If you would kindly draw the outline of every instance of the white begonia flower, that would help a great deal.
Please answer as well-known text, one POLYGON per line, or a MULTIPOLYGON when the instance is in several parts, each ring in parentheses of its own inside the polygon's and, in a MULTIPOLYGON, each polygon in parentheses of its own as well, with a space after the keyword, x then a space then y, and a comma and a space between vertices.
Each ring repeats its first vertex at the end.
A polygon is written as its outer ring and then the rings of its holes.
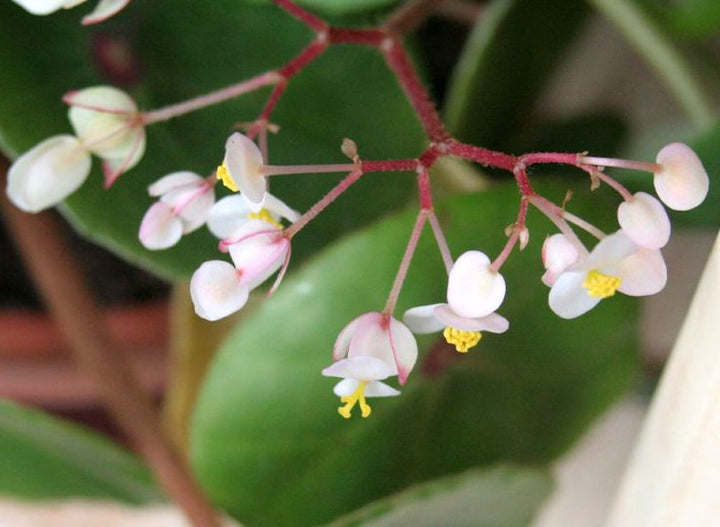
POLYGON ((638 246, 649 249, 659 249, 665 246, 669 240, 671 229, 670 220, 665 209, 659 201, 651 195, 644 192, 635 193, 632 199, 622 202, 618 208, 617 215, 619 224, 623 232, 638 246))
POLYGON ((709 187, 709 179, 706 171, 696 153, 688 146, 682 143, 672 143, 662 148, 657 156, 656 161, 662 167, 660 171, 655 172, 654 185, 659 198, 669 207, 675 210, 689 210, 699 205, 706 197, 709 187))
POLYGON ((213 183, 192 172, 183 171, 167 175, 148 187, 148 193, 152 196, 161 198, 149 208, 142 220, 139 230, 139 239, 146 248, 154 250, 169 248, 177 243, 183 235, 194 231, 205 223, 214 201, 213 183))
POLYGON ((454 345, 458 352, 464 353, 479 343, 482 336, 482 331, 488 331, 494 333, 502 333, 508 330, 509 322, 505 318, 494 312, 479 318, 468 318, 455 313, 449 304, 439 303, 412 308, 406 311, 403 317, 403 321, 415 334, 422 334, 431 333, 443 330, 443 335, 448 344, 454 345))
POLYGON ((261 220, 248 220, 228 239, 223 240, 221 244, 230 254, 233 264, 222 261, 211 261, 203 263, 193 274, 190 285, 191 296, 197 315, 211 321, 226 317, 242 308, 246 302, 250 291, 254 289, 282 267, 281 273, 271 291, 277 286, 289 261, 290 251, 290 240, 282 234, 282 229, 261 220))
POLYGON ((110 184, 123 172, 136 164, 144 152, 145 135, 135 103, 123 92, 114 88, 101 86, 69 93, 63 98, 70 106, 69 117, 78 137, 63 135, 48 138, 18 158, 8 171, 7 196, 19 208, 28 212, 38 212, 56 205, 65 199, 79 188, 90 173, 91 163, 90 153, 95 153, 105 160, 106 187, 110 184))
POLYGON ((447 293, 447 300, 453 311, 461 316, 469 318, 480 318, 488 315, 493 312, 501 305, 505 295, 506 289, 504 278, 497 272, 490 269, 490 260, 485 254, 479 251, 469 251, 462 254, 455 262, 449 274, 447 293))
MULTIPOLYGON (((87 1, 85 0, 12 0, 16 3, 32 14, 39 15, 47 15, 57 11, 62 8, 69 9, 87 1)), ((101 22, 112 16, 121 10, 128 4, 130 0, 100 0, 93 11, 82 19, 83 25, 89 25, 101 22)))
POLYGON ((552 287, 549 296, 549 304, 552 310, 561 317, 568 319, 577 317, 589 311, 603 299, 614 295, 616 291, 632 296, 645 296, 657 293, 664 287, 667 277, 666 267, 660 251, 638 247, 621 230, 602 239, 587 257, 581 259, 558 277, 552 287))
POLYGON ((251 206, 241 193, 219 199, 211 208, 207 221, 207 225, 212 234, 221 239, 228 237, 241 226, 250 219, 259 219, 280 227, 281 217, 293 222, 301 215, 269 192, 265 199, 264 208, 254 213, 251 206))
POLYGON ((368 417, 372 411, 365 398, 397 395, 401 392, 380 381, 397 374, 400 385, 405 383, 417 360, 418 350, 414 336, 405 325, 388 315, 374 312, 364 314, 350 322, 340 333, 333 348, 333 364, 322 371, 322 375, 343 378, 334 388, 334 393, 339 396, 344 405, 338 408, 338 412, 345 418, 349 418, 353 407, 358 403, 362 417, 368 417))
POLYGON ((264 162, 261 151, 253 141, 239 132, 234 132, 226 142, 226 153, 222 164, 217 170, 217 176, 227 188, 235 192, 240 192, 248 201, 253 212, 259 212, 263 206, 267 190, 267 180, 263 173, 264 162))
POLYGON ((552 286, 559 275, 576 262, 580 256, 578 249, 564 234, 558 233, 546 238, 543 244, 542 251, 542 258, 543 264, 546 270, 541 279, 544 284, 548 286, 552 286))

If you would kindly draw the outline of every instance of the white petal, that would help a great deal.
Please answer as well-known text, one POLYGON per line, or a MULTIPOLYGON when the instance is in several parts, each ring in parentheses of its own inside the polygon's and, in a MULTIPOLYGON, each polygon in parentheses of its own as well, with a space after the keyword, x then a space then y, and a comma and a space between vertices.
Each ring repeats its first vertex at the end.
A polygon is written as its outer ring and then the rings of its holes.
POLYGON ((212 234, 221 239, 228 238, 240 227, 248 221, 248 215, 251 211, 247 201, 239 194, 233 194, 217 201, 211 208, 207 221, 207 225, 212 234))
POLYGON ((265 200, 264 206, 274 217, 281 216, 291 222, 295 222, 300 216, 300 214, 275 196, 267 192, 265 200))
POLYGON ((348 378, 363 381, 367 381, 382 380, 395 374, 395 370, 382 360, 371 356, 358 356, 356 357, 350 357, 336 362, 322 371, 323 376, 348 378))
POLYGON ((619 289, 622 293, 632 296, 645 296, 655 294, 663 289, 667 280, 667 270, 663 257, 659 250, 639 249, 637 252, 623 260, 620 265, 620 269, 621 283, 619 289))
POLYGON ((565 235, 558 233, 546 238, 543 244, 542 251, 542 257, 543 263, 547 271, 543 276, 542 280, 545 285, 551 286, 558 275, 577 262, 580 256, 576 247, 565 235))
MULTIPOLYGON (((93 150, 94 153, 104 159, 106 164, 116 173, 112 179, 116 178, 121 174, 134 167, 140 161, 144 154, 146 145, 145 128, 131 128, 123 132, 123 142, 111 149, 100 151, 93 150)), ((106 174, 106 179, 112 177, 106 174)))
POLYGON ((194 304, 196 314, 203 318, 212 321, 225 317, 241 309, 245 304, 249 295, 248 287, 241 283, 238 277, 236 269, 229 263, 222 261, 210 261, 202 264, 193 274, 190 285, 191 298, 194 304))
POLYGON ((670 237, 671 227, 668 215, 661 203, 654 197, 644 192, 637 192, 630 201, 624 201, 618 208, 617 214, 619 223, 623 231, 636 245, 649 249, 660 249, 666 245, 670 237))
POLYGON ((672 143, 661 149, 655 161, 662 166, 662 170, 654 174, 654 184, 657 194, 666 205, 675 210, 687 210, 697 207, 705 198, 709 188, 709 179, 706 171, 697 155, 689 146, 681 143, 672 143))
POLYGON ((447 292, 448 303, 455 312, 462 316, 473 318, 483 317, 493 312, 501 305, 505 295, 506 289, 504 278, 499 273, 489 270, 490 261, 487 256, 479 251, 468 251, 461 255, 450 270, 447 292))
POLYGON ((226 143, 226 154, 224 162, 231 177, 236 184, 240 192, 253 204, 257 206, 262 206, 267 188, 267 181, 262 173, 263 159, 260 150, 254 142, 242 134, 236 132, 230 136, 226 143))
POLYGON ((182 220, 183 226, 183 233, 187 233, 191 232, 204 224, 208 216, 210 209, 214 202, 214 193, 211 185, 207 184, 202 178, 200 180, 168 192, 161 197, 161 201, 170 207, 177 216, 182 220))
POLYGON ((101 22, 112 16, 124 8, 128 4, 130 0, 100 0, 93 12, 83 17, 82 22, 83 25, 89 25, 101 22))
POLYGON ((397 365, 391 342, 387 323, 385 317, 379 313, 372 313, 361 323, 357 325, 354 333, 351 339, 347 358, 371 357, 382 361, 392 370, 392 374, 398 374, 397 365))
POLYGON ((155 202, 148 210, 144 216, 139 229, 139 238, 141 242, 147 249, 156 250, 166 249, 175 245, 181 238, 183 232, 182 227, 182 223, 178 217, 173 214, 172 208, 162 202, 155 202))
POLYGON ((81 186, 90 172, 91 162, 89 154, 83 150, 75 136, 63 135, 49 138, 37 145, 17 159, 9 169, 7 185, 7 196, 19 208, 27 212, 37 212, 56 205, 70 195, 81 186))
POLYGON ((401 385, 404 385, 417 360, 418 353, 418 349, 416 341, 411 331, 401 322, 391 317, 389 321, 388 333, 391 346, 397 369, 398 379, 401 385))
POLYGON ((95 86, 85 89, 72 91, 65 94, 63 101, 72 107, 76 107, 100 113, 117 114, 123 115, 132 114, 137 112, 137 107, 133 99, 123 91, 111 86, 95 86))
POLYGON ((509 327, 509 321, 502 316, 496 313, 492 313, 484 317, 476 318, 471 318, 463 317, 453 312, 449 305, 443 304, 435 309, 436 317, 442 322, 443 327, 447 326, 466 331, 488 331, 494 333, 504 333, 509 327))
MULTIPOLYGON (((336 396, 341 397, 352 395, 359 385, 359 380, 346 378, 338 382, 333 388, 333 392, 336 396)), ((323 374, 325 374, 325 370, 323 370, 323 374)))
POLYGON ((551 309, 559 316, 566 319, 575 318, 587 312, 600 302, 601 298, 590 296, 582 286, 586 276, 584 272, 575 272, 569 271, 562 274, 555 282, 551 289, 549 296, 549 304, 551 309))
POLYGON ((187 171, 179 171, 164 176, 149 186, 147 190, 149 195, 154 197, 158 197, 162 195, 185 186, 192 185, 198 185, 204 182, 204 178, 193 172, 187 171))
POLYGON ((368 384, 365 389, 364 393, 366 397, 381 397, 396 396, 400 394, 400 391, 380 381, 373 381, 368 384))
POLYGON ((637 247, 627 236, 623 231, 618 231, 601 239, 585 260, 581 260, 575 265, 570 267, 569 270, 587 271, 595 269, 609 275, 617 275, 620 261, 636 251, 637 247))
POLYGON ((406 311, 403 316, 403 321, 415 334, 424 334, 436 332, 444 328, 446 325, 435 316, 435 307, 448 304, 439 304, 428 305, 415 307, 406 311))
POLYGON ((67 0, 14 0, 14 2, 21 6, 29 12, 36 15, 46 15, 56 11, 63 7, 66 1, 67 0))
POLYGON ((333 348, 333 360, 336 361, 346 357, 349 351, 350 343, 358 327, 364 325, 376 323, 377 317, 381 315, 378 313, 366 313, 354 319, 342 329, 337 338, 333 348))

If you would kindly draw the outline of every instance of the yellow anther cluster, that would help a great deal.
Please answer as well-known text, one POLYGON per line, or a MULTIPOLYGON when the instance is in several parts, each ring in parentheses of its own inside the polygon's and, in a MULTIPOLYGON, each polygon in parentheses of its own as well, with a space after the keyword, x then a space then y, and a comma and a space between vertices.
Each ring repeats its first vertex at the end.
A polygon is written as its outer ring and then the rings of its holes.
POLYGON ((588 272, 584 281, 582 287, 587 290, 589 295, 596 298, 606 298, 614 295, 621 283, 621 279, 618 277, 604 274, 594 268, 588 272))
POLYGON ((232 178, 224 162, 223 164, 217 167, 216 173, 216 177, 229 189, 234 192, 238 192, 238 188, 235 182, 232 178))
POLYGON ((354 392, 350 395, 341 397, 341 401, 345 405, 338 408, 338 413, 346 419, 351 418, 351 411, 355 404, 359 404, 362 417, 365 418, 369 416, 371 412, 371 407, 366 403, 364 391, 368 381, 360 381, 358 386, 354 392))
POLYGON ((275 226, 280 229, 282 229, 282 225, 275 220, 271 214, 267 209, 262 208, 257 213, 251 212, 247 214, 248 219, 256 219, 264 221, 270 224, 275 226))
POLYGON ((481 339, 482 335, 479 331, 472 331, 460 330, 449 326, 444 329, 443 334, 444 337, 449 344, 454 345, 457 351, 463 353, 467 352, 471 348, 477 345, 481 339))

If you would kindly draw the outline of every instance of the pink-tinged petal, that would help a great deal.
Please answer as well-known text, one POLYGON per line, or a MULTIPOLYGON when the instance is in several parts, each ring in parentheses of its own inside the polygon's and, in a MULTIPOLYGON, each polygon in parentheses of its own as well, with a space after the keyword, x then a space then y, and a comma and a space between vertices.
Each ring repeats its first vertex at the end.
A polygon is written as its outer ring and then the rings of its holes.
POLYGON ((636 253, 626 258, 621 262, 620 267, 621 285, 620 283, 619 291, 630 296, 645 296, 655 294, 663 289, 667 280, 667 270, 663 257, 659 250, 639 249, 636 253))
POLYGON ((203 188, 195 190, 195 194, 191 201, 181 208, 179 216, 183 222, 183 233, 186 234, 194 231, 206 223, 209 212, 214 202, 215 197, 212 187, 206 186, 203 188))
POLYGON ((577 262, 580 256, 576 247, 565 235, 558 233, 546 238, 543 244, 542 251, 542 260, 547 272, 543 275, 542 280, 545 285, 551 286, 558 275, 577 262))
POLYGON ((27 212, 38 212, 58 204, 80 187, 90 173, 91 161, 89 154, 84 151, 76 138, 67 134, 50 138, 40 143, 17 159, 9 169, 6 191, 9 198, 17 207, 27 212))
POLYGON ((134 141, 130 144, 130 148, 122 158, 109 158, 105 157, 103 162, 104 186, 107 189, 116 181, 118 177, 128 170, 136 165, 143 156, 145 149, 145 134, 144 129, 134 129, 128 137, 134 141))
POLYGON ((295 222, 300 216, 300 214, 275 196, 269 193, 267 193, 265 198, 264 207, 270 212, 272 216, 276 218, 279 216, 284 218, 291 222, 295 222))
POLYGON ((661 149, 655 161, 662 166, 661 170, 655 173, 654 184, 657 193, 661 200, 670 208, 683 211, 694 208, 704 201, 709 188, 709 180, 708 175, 699 158, 690 147, 682 143, 672 143, 661 149))
POLYGON ((445 304, 440 304, 435 310, 435 315, 444 328, 447 326, 466 331, 488 331, 494 333, 504 333, 509 327, 509 323, 506 318, 496 313, 492 313, 484 317, 478 318, 471 318, 463 317, 453 312, 449 305, 445 304))
POLYGON ((359 356, 343 359, 334 363, 322 371, 323 376, 338 377, 363 381, 375 381, 385 379, 395 374, 395 371, 385 362, 375 357, 369 356, 359 356))
POLYGON ((171 247, 178 243, 181 238, 183 231, 182 223, 178 217, 173 214, 172 208, 162 202, 155 202, 148 210, 144 216, 139 229, 139 238, 144 247, 153 250, 159 250, 171 247))
POLYGON ((411 331, 401 322, 391 317, 389 321, 388 332, 390 342, 398 374, 398 380, 401 385, 404 385, 417 360, 418 354, 418 349, 416 341, 411 331))
POLYGON ((351 340, 347 358, 368 357, 372 357, 380 360, 384 362, 393 370, 393 374, 397 374, 397 365, 391 343, 386 317, 379 313, 368 313, 361 323, 359 323, 351 340))
POLYGON ((24 8, 28 12, 35 15, 46 15, 54 12, 64 7, 67 1, 68 0, 12 0, 17 4, 24 8))
POLYGON ((240 280, 236 269, 229 263, 222 261, 210 261, 202 264, 193 274, 190 285, 190 291, 196 314, 205 319, 212 321, 223 318, 241 309, 247 301, 249 294, 249 290, 240 280))
POLYGON ((637 247, 627 236, 623 231, 618 231, 601 239, 586 259, 585 258, 569 269, 573 271, 586 271, 594 269, 598 270, 606 274, 613 275, 617 275, 619 262, 636 251, 637 247))
POLYGON ((395 396, 400 395, 400 391, 380 381, 373 381, 368 384, 365 389, 364 393, 366 397, 382 397, 395 396))
POLYGON ((236 268, 242 272, 242 281, 251 289, 256 287, 279 269, 290 249, 290 242, 279 229, 261 220, 250 220, 240 227, 232 236, 240 241, 228 245, 228 250, 236 268))
POLYGON ((244 224, 248 221, 248 214, 252 213, 248 201, 239 194, 235 194, 223 198, 217 201, 211 208, 207 221, 208 227, 212 234, 221 239, 228 238, 244 224))
POLYGON ((406 311, 403 316, 403 321, 411 331, 417 334, 424 334, 436 332, 442 330, 446 325, 435 316, 435 308, 442 305, 448 305, 440 303, 415 307, 406 311))
POLYGON ((263 205, 267 188, 267 182, 262 172, 263 164, 262 154, 256 144, 246 136, 237 132, 230 136, 226 143, 226 154, 224 162, 231 177, 242 194, 258 209, 263 205))
POLYGON ((348 354, 351 340, 359 324, 363 323, 367 318, 368 313, 353 320, 341 330, 337 338, 333 347, 333 352, 332 356, 334 361, 346 358, 348 354))
POLYGON ((549 303, 550 307, 556 314, 562 318, 569 319, 575 318, 589 311, 599 303, 601 299, 597 297, 590 296, 587 291, 582 286, 587 274, 583 272, 565 272, 556 280, 550 291, 549 298, 549 303))
POLYGON ((461 316, 476 318, 485 316, 493 312, 501 305, 505 295, 506 289, 504 278, 498 273, 489 269, 490 262, 487 256, 479 251, 469 251, 462 254, 454 264, 449 274, 447 293, 448 302, 453 310, 461 316))
POLYGON ((618 208, 617 214, 619 223, 623 231, 636 245, 649 249, 659 249, 665 246, 669 240, 671 229, 670 220, 662 204, 654 197, 644 192, 637 192, 630 201, 624 201, 618 208))
POLYGON ((179 171, 164 176, 149 186, 148 187, 148 194, 153 197, 158 197, 173 191, 189 185, 198 185, 205 182, 204 178, 193 172, 187 171, 179 171))
MULTIPOLYGON (((80 90, 76 90, 66 93, 63 97, 63 101, 72 107, 87 110, 93 113, 126 115, 137 113, 137 106, 132 98, 123 91, 111 86, 96 86, 80 90)), ((75 118, 80 126, 84 126, 83 120, 88 118, 88 114, 84 113, 75 113, 75 118)))
POLYGON ((92 25, 101 22, 114 15, 124 8, 128 4, 130 0, 100 0, 93 12, 83 17, 82 22, 83 25, 92 25))

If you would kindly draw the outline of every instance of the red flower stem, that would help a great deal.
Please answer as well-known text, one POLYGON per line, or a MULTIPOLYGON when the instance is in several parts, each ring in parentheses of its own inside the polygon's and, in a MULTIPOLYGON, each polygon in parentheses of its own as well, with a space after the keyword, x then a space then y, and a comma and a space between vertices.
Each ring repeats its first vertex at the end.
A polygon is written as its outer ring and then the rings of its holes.
POLYGON ((451 141, 446 144, 446 149, 447 153, 472 161, 484 166, 497 168, 512 172, 518 159, 512 155, 487 149, 456 141, 451 141))
POLYGON ((489 269, 497 273, 510 255, 516 244, 520 235, 521 231, 525 228, 526 216, 529 202, 527 198, 523 197, 520 202, 519 210, 516 222, 512 229, 510 236, 504 248, 491 264, 489 269))
POLYGON ((295 3, 289 0, 273 0, 276 5, 298 20, 317 32, 327 29, 327 23, 323 20, 296 5, 295 3))
POLYGON ((403 159, 401 160, 371 161, 361 161, 360 167, 364 173, 383 171, 415 171, 418 166, 418 159, 403 159))
POLYGON ((379 47, 388 35, 379 29, 365 29, 347 28, 329 27, 328 39, 333 44, 346 44, 367 45, 375 47, 379 47))
POLYGON ((255 90, 265 86, 274 84, 280 81, 281 77, 274 71, 269 71, 249 79, 225 88, 179 103, 168 106, 141 114, 141 124, 146 125, 171 119, 236 97, 255 90))
POLYGON ((454 263, 448 244, 434 210, 430 210, 428 213, 428 220, 430 224, 447 272, 449 273, 454 263))
POLYGON ((519 157, 518 162, 523 163, 526 167, 536 164, 550 164, 552 163, 579 166, 578 157, 580 156, 576 153, 564 153, 542 152, 540 153, 532 153, 523 155, 519 157))
POLYGON ((387 31, 399 34, 406 34, 420 26, 433 11, 436 6, 446 2, 446 0, 412 0, 401 5, 385 19, 383 26, 387 31))
POLYGON ((363 175, 363 171, 358 168, 351 172, 297 220, 285 230, 285 235, 290 239, 295 235, 346 190, 363 175))
POLYGON ((392 316, 411 262, 413 256, 420 238, 421 233, 429 213, 427 209, 421 209, 419 212, 397 273, 390 293, 387 301, 382 313, 388 316, 392 316))
POLYGON ((428 168, 424 166, 418 168, 417 182, 420 205, 420 209, 433 210, 433 202, 430 187, 428 168))

